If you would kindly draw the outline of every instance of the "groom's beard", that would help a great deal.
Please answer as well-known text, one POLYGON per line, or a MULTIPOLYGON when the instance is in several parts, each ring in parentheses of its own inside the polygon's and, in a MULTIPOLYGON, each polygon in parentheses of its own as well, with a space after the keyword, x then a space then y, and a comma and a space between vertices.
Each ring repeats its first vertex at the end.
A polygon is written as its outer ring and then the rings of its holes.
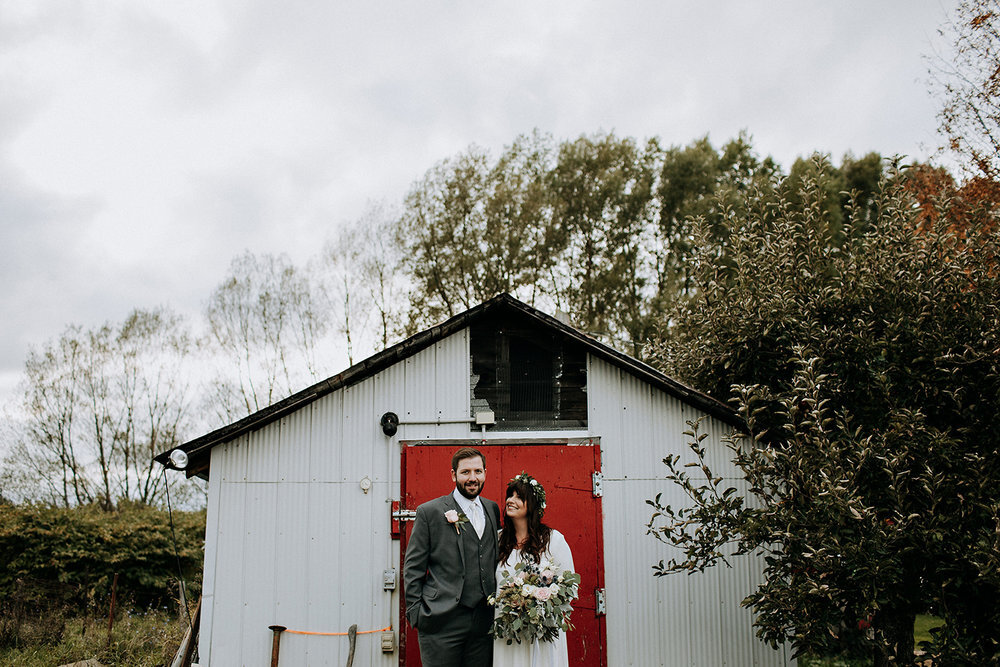
POLYGON ((482 492, 483 485, 476 481, 471 481, 463 485, 456 484, 456 488, 461 495, 470 500, 474 499, 482 492))

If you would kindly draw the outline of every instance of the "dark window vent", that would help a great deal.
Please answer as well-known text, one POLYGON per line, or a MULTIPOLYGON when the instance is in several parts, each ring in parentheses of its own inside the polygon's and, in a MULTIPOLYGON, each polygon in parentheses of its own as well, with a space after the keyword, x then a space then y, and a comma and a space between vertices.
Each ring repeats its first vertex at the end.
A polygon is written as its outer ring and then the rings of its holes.
POLYGON ((489 428, 499 430, 585 429, 587 422, 586 373, 586 354, 583 348, 549 330, 535 326, 529 322, 519 325, 507 319, 485 318, 471 326, 470 339, 472 362, 471 395, 471 416, 483 409, 494 411, 496 423, 489 428))

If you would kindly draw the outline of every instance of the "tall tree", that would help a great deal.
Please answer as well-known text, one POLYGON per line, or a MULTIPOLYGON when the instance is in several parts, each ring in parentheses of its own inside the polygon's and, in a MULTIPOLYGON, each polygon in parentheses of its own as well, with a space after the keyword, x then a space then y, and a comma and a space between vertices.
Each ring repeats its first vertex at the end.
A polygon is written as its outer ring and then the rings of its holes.
POLYGON ((224 362, 217 371, 211 403, 215 405, 221 419, 230 421, 259 410, 291 393, 303 383, 317 380, 320 371, 318 362, 319 342, 329 326, 328 307, 314 295, 319 293, 308 273, 296 267, 287 257, 246 253, 233 260, 229 276, 213 291, 206 309, 210 344, 224 362))
POLYGON ((24 402, 27 419, 25 441, 19 442, 7 464, 16 467, 18 461, 29 469, 29 477, 35 478, 46 487, 48 500, 67 506, 89 502, 93 497, 90 480, 86 474, 84 453, 78 449, 77 431, 83 418, 80 414, 80 386, 82 382, 82 348, 84 344, 81 327, 71 325, 55 343, 49 343, 41 349, 30 349, 25 363, 24 402))
POLYGON ((406 249, 406 267, 415 286, 411 296, 411 317, 407 332, 411 333, 424 325, 450 317, 480 301, 485 291, 479 278, 482 269, 477 246, 485 228, 483 219, 484 199, 488 170, 488 156, 482 151, 473 147, 462 154, 437 164, 414 185, 407 196, 399 229, 399 241, 406 249))
POLYGON ((995 180, 1000 179, 1000 4, 995 0, 962 0, 953 16, 940 31, 942 38, 948 42, 947 51, 940 52, 929 58, 932 92, 940 99, 939 128, 947 143, 947 147, 961 159, 961 164, 969 166, 972 174, 995 180))
POLYGON ((619 333, 625 340, 616 341, 633 352, 638 351, 650 330, 647 296, 653 280, 648 254, 649 234, 655 214, 654 191, 659 148, 655 142, 640 148, 632 138, 621 139, 609 134, 579 139, 561 144, 555 166, 549 174, 554 223, 562 236, 560 246, 564 248, 558 270, 553 272, 552 290, 558 305, 569 313, 577 325, 587 331, 611 340, 619 333))
POLYGON ((407 325, 408 333, 443 319, 506 291, 533 301, 538 295, 539 276, 553 264, 552 244, 556 241, 544 179, 550 167, 552 150, 550 137, 537 133, 518 137, 494 162, 486 152, 474 147, 457 156, 439 163, 412 187, 406 199, 397 234, 399 244, 405 251, 405 268, 411 279, 411 312, 407 325))
POLYGON ((747 190, 756 185, 771 187, 771 182, 779 173, 778 167, 771 158, 760 158, 754 153, 748 136, 742 132, 737 138, 729 141, 719 151, 713 147, 706 136, 685 147, 673 147, 664 153, 657 191, 660 209, 657 232, 656 255, 658 286, 655 311, 672 307, 677 299, 690 297, 696 290, 692 272, 694 255, 694 221, 703 220, 702 229, 710 235, 701 244, 710 243, 716 250, 716 264, 726 264, 725 250, 728 233, 728 211, 741 206, 747 190))
POLYGON ((361 285, 374 312, 375 318, 370 331, 374 350, 386 349, 402 331, 402 311, 405 292, 405 277, 395 269, 402 263, 403 254, 400 247, 396 242, 395 233, 397 217, 383 205, 375 205, 356 223, 360 229, 358 266, 361 285))
POLYGON ((851 646, 872 652, 877 665, 913 663, 913 615, 929 610, 946 620, 929 651, 943 664, 993 664, 1000 646, 1000 572, 996 569, 1000 514, 1000 439, 994 420, 1000 401, 1000 276, 991 263, 999 242, 986 223, 966 227, 976 243, 956 243, 945 201, 937 223, 915 234, 919 210, 898 184, 875 196, 874 217, 861 226, 846 218, 844 228, 862 230, 837 247, 826 242, 836 234, 828 196, 839 177, 823 162, 802 176, 796 198, 782 195, 776 203, 751 196, 745 218, 731 220, 730 248, 735 262, 723 277, 711 261, 698 262, 699 297, 672 314, 658 354, 664 369, 723 399, 734 398, 746 420, 749 437, 730 436, 735 463, 743 474, 751 497, 743 498, 707 466, 701 436, 693 431, 692 458, 667 457, 668 474, 692 499, 688 507, 668 507, 655 500, 650 532, 682 550, 683 555, 659 565, 659 573, 699 570, 717 563, 730 543, 738 553, 764 552, 766 581, 745 601, 755 612, 759 636, 772 643, 790 641, 798 650, 829 651, 851 646))
POLYGON ((162 479, 151 457, 178 444, 188 424, 188 404, 191 398, 188 363, 194 346, 183 319, 164 309, 133 311, 121 324, 108 323, 90 330, 72 325, 55 341, 29 353, 25 368, 24 393, 25 429, 6 465, 19 468, 22 497, 70 506, 96 502, 109 510, 125 499, 151 505, 161 501, 162 479), (35 492, 25 486, 32 482, 39 485, 35 492))
POLYGON ((165 309, 133 311, 117 330, 114 353, 111 359, 122 416, 117 436, 121 441, 119 497, 135 500, 143 504, 155 504, 161 500, 162 480, 159 466, 152 457, 181 443, 190 425, 190 404, 194 391, 190 367, 195 344, 186 324, 181 317, 165 309))

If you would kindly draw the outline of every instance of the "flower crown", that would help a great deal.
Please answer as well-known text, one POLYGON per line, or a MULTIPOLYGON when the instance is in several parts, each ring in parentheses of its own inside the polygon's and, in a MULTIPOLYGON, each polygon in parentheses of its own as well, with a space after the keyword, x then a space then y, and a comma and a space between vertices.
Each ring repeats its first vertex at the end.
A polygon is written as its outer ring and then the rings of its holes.
POLYGON ((510 483, 521 482, 527 485, 532 491, 540 507, 540 514, 543 513, 546 507, 546 493, 542 485, 530 475, 523 471, 512 479, 510 483))

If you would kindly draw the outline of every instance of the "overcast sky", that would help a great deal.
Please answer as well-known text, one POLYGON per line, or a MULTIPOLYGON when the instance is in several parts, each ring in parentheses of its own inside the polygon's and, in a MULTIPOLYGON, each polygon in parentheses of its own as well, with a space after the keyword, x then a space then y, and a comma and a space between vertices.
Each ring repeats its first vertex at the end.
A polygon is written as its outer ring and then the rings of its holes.
POLYGON ((795 157, 819 150, 840 158, 846 151, 927 158, 937 144, 934 102, 927 93, 925 61, 953 3, 934 0, 790 1, 477 2, 473 1, 255 2, 249 1, 1 0, 0 22, 0 397, 9 401, 29 346, 57 337, 70 322, 90 326, 122 319, 132 308, 164 305, 195 316, 237 253, 285 252, 297 262, 308 258, 339 223, 361 217, 369 201, 399 202, 411 182, 435 163, 475 144, 495 151, 534 127, 565 140, 601 131, 682 146, 707 133, 716 145, 746 129, 759 153, 773 155, 786 169, 795 157))

